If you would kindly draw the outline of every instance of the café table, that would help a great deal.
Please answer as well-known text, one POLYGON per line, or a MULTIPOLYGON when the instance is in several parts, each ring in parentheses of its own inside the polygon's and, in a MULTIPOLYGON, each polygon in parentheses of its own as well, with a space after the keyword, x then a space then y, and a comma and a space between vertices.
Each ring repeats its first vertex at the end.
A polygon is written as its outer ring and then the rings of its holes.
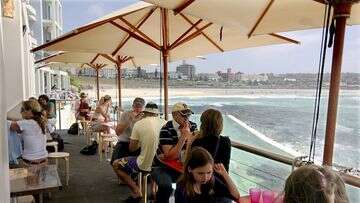
POLYGON ((56 165, 48 165, 38 166, 34 165, 34 166, 26 168, 22 168, 10 169, 9 175, 10 177, 10 194, 11 198, 15 199, 19 196, 34 195, 39 195, 39 202, 42 203, 43 201, 43 193, 50 192, 59 189, 62 185, 58 173, 56 165))

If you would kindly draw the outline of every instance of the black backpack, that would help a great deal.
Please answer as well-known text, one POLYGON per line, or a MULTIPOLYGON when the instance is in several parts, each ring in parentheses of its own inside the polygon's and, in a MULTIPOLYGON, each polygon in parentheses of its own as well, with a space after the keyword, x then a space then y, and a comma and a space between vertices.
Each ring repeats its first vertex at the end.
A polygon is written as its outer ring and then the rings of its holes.
POLYGON ((85 146, 83 149, 81 149, 80 153, 84 155, 95 155, 97 151, 98 147, 98 143, 96 141, 92 141, 94 142, 90 145, 85 146))
POLYGON ((73 123, 68 130, 68 134, 75 135, 77 135, 79 130, 79 127, 78 123, 73 123))

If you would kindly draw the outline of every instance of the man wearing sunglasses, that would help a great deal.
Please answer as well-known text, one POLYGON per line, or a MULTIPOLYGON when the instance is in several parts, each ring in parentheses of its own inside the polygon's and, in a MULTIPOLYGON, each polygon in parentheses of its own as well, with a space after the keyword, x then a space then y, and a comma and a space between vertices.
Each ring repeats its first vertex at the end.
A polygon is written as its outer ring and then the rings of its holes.
MULTIPOLYGON (((189 121, 189 118, 193 113, 189 107, 185 103, 179 102, 174 105, 172 109, 172 114, 173 120, 167 122, 162 128, 160 132, 159 144, 158 155, 159 158, 168 160, 175 159, 181 159, 182 151, 185 151, 186 142, 192 138, 189 137, 189 133, 181 133, 181 131, 185 130, 193 132, 197 129, 196 123, 189 121)), ((153 176, 158 186, 157 198, 157 202, 161 203, 164 202, 168 203, 172 192, 172 183, 176 182, 180 175, 180 173, 170 168, 161 165, 160 167, 155 169, 153 173, 153 176)))

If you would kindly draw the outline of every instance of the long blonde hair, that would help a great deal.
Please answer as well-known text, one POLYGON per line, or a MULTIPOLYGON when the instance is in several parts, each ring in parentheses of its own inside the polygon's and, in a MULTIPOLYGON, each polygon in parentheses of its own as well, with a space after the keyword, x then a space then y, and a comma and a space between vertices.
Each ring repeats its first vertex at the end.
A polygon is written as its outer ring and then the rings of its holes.
POLYGON ((284 199, 284 203, 326 203, 330 202, 331 196, 334 195, 334 203, 347 203, 349 202, 348 198, 346 194, 345 185, 340 176, 334 172, 326 168, 314 165, 306 165, 308 166, 303 166, 293 171, 286 181, 284 190, 285 194, 284 199))
POLYGON ((33 115, 32 119, 36 121, 44 134, 46 133, 47 120, 44 116, 42 112, 42 108, 39 102, 35 100, 28 100, 22 102, 22 110, 31 111, 33 115))

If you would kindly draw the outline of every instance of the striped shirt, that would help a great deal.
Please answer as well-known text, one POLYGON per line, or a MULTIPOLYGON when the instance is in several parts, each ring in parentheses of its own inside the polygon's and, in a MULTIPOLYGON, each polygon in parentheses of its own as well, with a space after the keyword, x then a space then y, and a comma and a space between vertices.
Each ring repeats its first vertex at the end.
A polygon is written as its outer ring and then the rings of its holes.
MULTIPOLYGON (((176 145, 179 139, 179 135, 180 136, 177 132, 178 130, 178 126, 176 127, 174 127, 173 121, 168 121, 162 128, 160 132, 159 145, 176 145)), ((197 124, 193 122, 189 121, 191 126, 190 129, 191 132, 194 132, 196 129, 197 131, 197 124)), ((159 147, 160 149, 162 148, 160 147, 159 147)))

